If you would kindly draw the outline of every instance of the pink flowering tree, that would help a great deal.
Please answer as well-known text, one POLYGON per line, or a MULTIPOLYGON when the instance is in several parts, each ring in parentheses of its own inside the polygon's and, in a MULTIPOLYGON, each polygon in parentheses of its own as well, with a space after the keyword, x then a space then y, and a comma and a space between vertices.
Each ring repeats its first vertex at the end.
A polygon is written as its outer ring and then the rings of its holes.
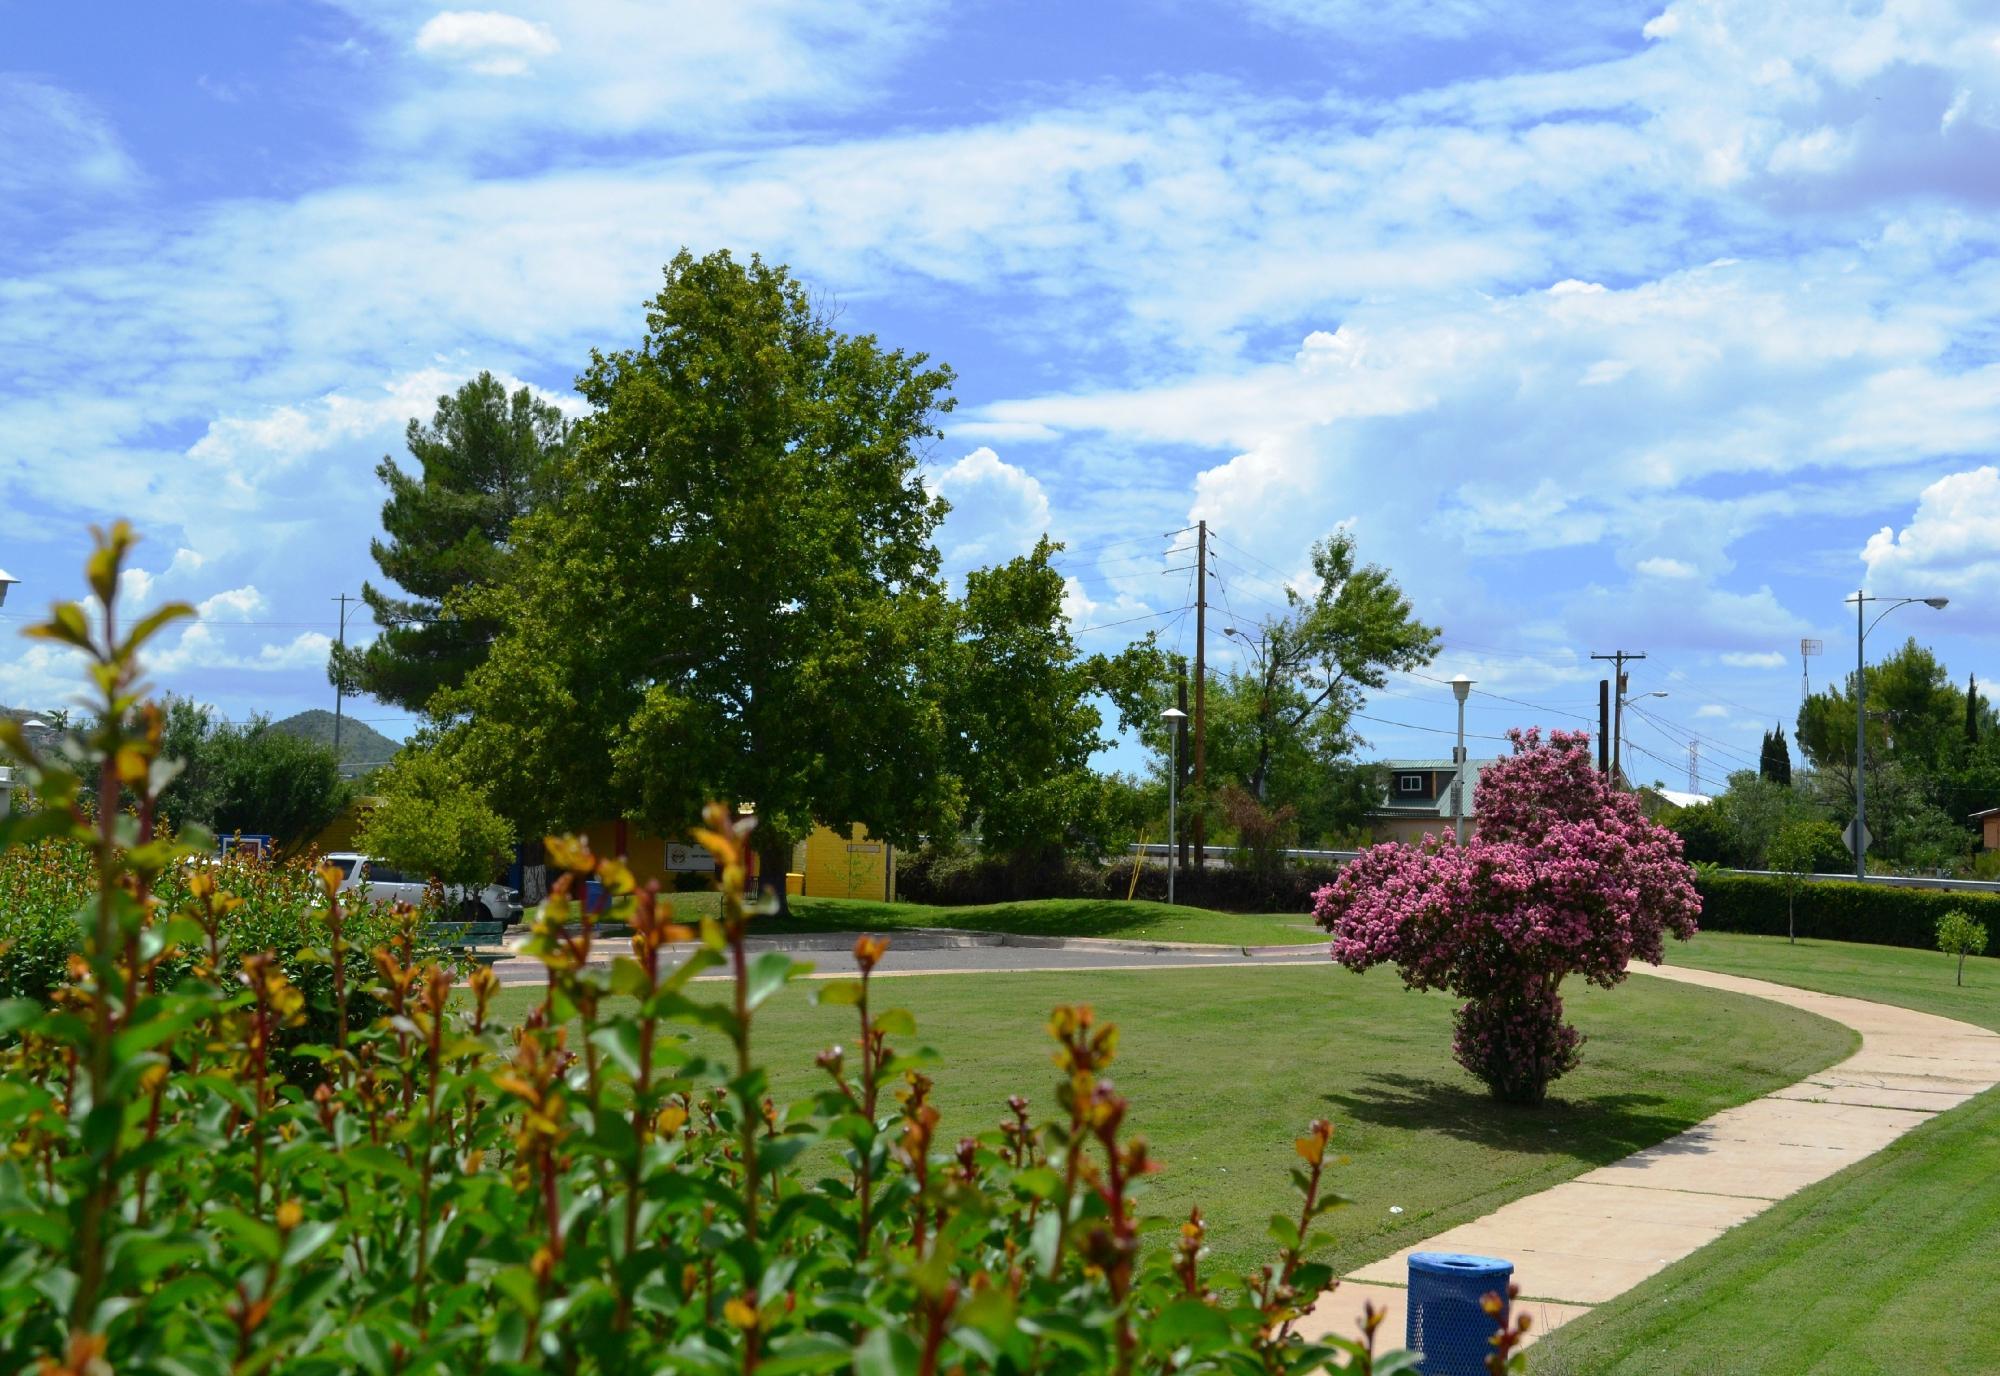
POLYGON ((1666 932, 1685 940, 1696 933, 1701 904, 1677 834, 1645 818, 1634 795, 1614 787, 1593 765, 1588 733, 1512 731, 1514 754, 1487 766, 1477 782, 1477 820, 1470 841, 1458 846, 1449 834, 1427 836, 1416 846, 1390 842, 1366 850, 1315 896, 1315 918, 1333 934, 1332 958, 1355 970, 1391 961, 1411 989, 1446 989, 1467 1000, 1456 1013, 1455 1057, 1504 1101, 1539 1105, 1549 1083, 1576 1065, 1583 1034, 1564 1021, 1559 985, 1572 974, 1605 988, 1621 983, 1633 958, 1659 964, 1666 932))

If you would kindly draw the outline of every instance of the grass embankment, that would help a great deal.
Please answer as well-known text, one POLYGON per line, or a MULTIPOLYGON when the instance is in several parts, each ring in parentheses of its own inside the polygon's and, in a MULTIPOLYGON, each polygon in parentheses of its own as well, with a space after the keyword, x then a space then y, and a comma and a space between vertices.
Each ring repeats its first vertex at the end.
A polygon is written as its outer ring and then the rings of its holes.
MULTIPOLYGON (((1536 1347, 1530 1367, 1539 1376, 1688 1376, 1725 1371, 1774 1376, 1928 1372, 1968 1374, 2000 1371, 2000 1328, 1989 1321, 2000 1305, 2000 1100, 1997 1090, 1940 1116, 1835 1177, 1802 1191, 1536 1347)), ((1671 955, 1679 963, 1917 1009, 2000 1030, 2000 959, 1969 959, 1963 989, 1953 984, 1954 959, 1935 952, 1766 937, 1704 935, 1671 955)))
POLYGON ((837 931, 892 932, 908 928, 935 927, 1025 935, 1107 938, 1245 946, 1311 943, 1327 939, 1307 914, 1234 914, 1148 901, 1054 899, 955 907, 824 898, 793 898, 788 919, 757 918, 756 930, 762 934, 837 931))
MULTIPOLYGON (((1335 1265, 1348 1269, 1666 1137, 1719 1110, 1790 1082, 1850 1053, 1853 1036, 1829 1022, 1761 1001, 1638 979, 1613 992, 1579 989, 1569 998, 1574 1018, 1591 1036, 1582 1068, 1561 1081, 1541 1111, 1496 1106, 1449 1060, 1451 998, 1405 992, 1388 970, 1358 976, 1331 966, 935 976, 885 982, 877 998, 913 1011, 921 1032, 898 1043, 936 1048, 940 1142, 987 1130, 999 1122, 1007 1094, 1027 1093, 1041 1118, 1055 1112, 1045 1012, 1058 1003, 1089 1002, 1122 1030, 1115 1082, 1132 1098, 1135 1123, 1166 1168, 1150 1181, 1147 1212, 1181 1218, 1196 1203, 1212 1221, 1213 1277, 1231 1283, 1271 1253, 1264 1226, 1271 1213, 1288 1207, 1292 1141, 1314 1116, 1336 1122, 1336 1146, 1352 1160, 1336 1172, 1335 1187, 1355 1202, 1333 1217, 1335 1265)), ((829 1043, 853 1044, 852 1010, 815 1007, 808 983, 785 989, 757 1013, 756 1041, 781 1103, 803 1098, 823 1083, 811 1057, 829 1043)), ((540 996, 522 988, 503 992, 501 1013, 518 1018, 540 996)), ((722 986, 698 983, 696 990, 720 998, 722 986)))

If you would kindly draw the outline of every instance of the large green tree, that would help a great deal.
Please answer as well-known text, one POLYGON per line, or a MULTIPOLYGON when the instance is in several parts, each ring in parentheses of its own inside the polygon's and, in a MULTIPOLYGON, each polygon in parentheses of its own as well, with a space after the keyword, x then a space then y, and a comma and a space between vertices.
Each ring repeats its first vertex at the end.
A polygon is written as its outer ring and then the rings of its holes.
POLYGON ((792 844, 815 822, 867 825, 874 834, 905 845, 951 809, 953 789, 943 770, 943 709, 927 691, 950 621, 932 536, 946 506, 926 492, 918 471, 952 381, 950 369, 836 329, 784 267, 681 252, 669 266, 635 348, 596 354, 577 386, 592 410, 576 427, 556 502, 517 521, 505 583, 448 601, 448 607, 504 623, 487 657, 438 706, 457 719, 448 741, 466 775, 486 781, 496 806, 529 832, 623 815, 668 835, 683 834, 709 797, 755 805, 761 871, 780 891, 792 844))
POLYGON ((1259 628, 1229 628, 1249 652, 1244 669, 1224 675, 1211 690, 1208 770, 1215 790, 1233 782, 1263 807, 1293 807, 1302 833, 1320 836, 1354 826, 1372 801, 1372 775, 1347 766, 1358 741, 1350 726, 1368 691, 1386 686, 1389 673, 1417 669, 1434 659, 1440 632, 1416 618, 1412 605, 1385 568, 1359 562, 1352 537, 1343 532, 1315 544, 1310 555, 1317 586, 1308 594, 1288 589, 1286 612, 1266 618, 1259 628))
POLYGON ((366 582, 361 595, 381 630, 365 645, 336 646, 329 667, 330 678, 353 692, 421 712, 440 689, 456 687, 483 658, 500 624, 494 617, 468 614, 465 603, 446 606, 452 595, 465 589, 498 586, 505 578, 514 522, 552 498, 559 460, 567 443, 567 426, 561 411, 521 387, 510 395, 493 375, 485 372, 440 399, 430 425, 411 419, 405 440, 416 469, 407 471, 386 455, 376 469, 389 494, 380 514, 386 538, 371 542, 372 556, 395 593, 366 582))

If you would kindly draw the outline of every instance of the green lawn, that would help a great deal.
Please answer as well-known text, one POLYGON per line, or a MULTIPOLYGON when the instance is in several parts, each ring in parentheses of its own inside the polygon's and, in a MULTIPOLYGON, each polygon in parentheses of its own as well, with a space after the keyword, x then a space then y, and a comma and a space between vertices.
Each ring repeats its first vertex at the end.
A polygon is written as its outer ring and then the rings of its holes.
MULTIPOLYGON (((1530 1369, 1539 1376, 1681 1376, 1723 1371, 1778 1376, 1884 1373, 1986 1373, 2000 1371, 2000 1263, 2000 1090, 1940 1116, 1848 1170, 1778 1205, 1534 1348, 1530 1369)), ((1940 954, 1888 947, 1715 934, 1674 950, 1675 962, 1920 1009, 2000 1030, 2000 959, 1968 961, 1965 988, 1953 984, 1953 961, 1940 954)))
MULTIPOLYGON (((1134 1101, 1134 1120, 1167 1168, 1152 1184, 1151 1210, 1178 1217, 1198 1202, 1211 1219, 1217 1278, 1232 1280, 1267 1256, 1266 1219, 1288 1204, 1293 1139, 1312 1117, 1328 1116, 1351 1163, 1339 1170, 1337 1186, 1355 1202, 1335 1218, 1337 1265, 1350 1268, 1659 1140, 1733 1103, 1790 1082, 1849 1053, 1853 1036, 1830 1022, 1764 1002, 1636 978, 1615 992, 1577 989, 1569 1002, 1590 1038, 1584 1062, 1541 1111, 1497 1107, 1450 1061, 1450 998, 1405 992, 1388 970, 1361 976, 1328 966, 920 977, 885 982, 881 996, 915 1012, 922 1034, 904 1042, 935 1047, 942 1141, 995 1126, 1007 1094, 1021 1091, 1050 1113, 1054 1080, 1043 1022, 1055 1003, 1088 1001, 1123 1030, 1116 1081, 1134 1101)), ((758 1015, 758 1036, 782 1103, 815 1087, 814 1050, 852 1039, 851 1010, 815 1007, 806 984, 782 991, 758 1015)), ((503 993, 503 1013, 519 1017, 537 996, 526 989, 503 993)))
POLYGON ((1908 948, 1802 939, 1794 945, 1779 937, 1705 932, 1689 943, 1668 942, 1668 963, 1768 980, 1797 987, 1903 1006, 2000 1030, 2000 957, 1972 957, 1966 961, 1964 986, 1954 984, 1956 957, 1908 948))
POLYGON ((956 907, 823 898, 793 898, 789 919, 758 918, 757 931, 780 933, 851 931, 891 932, 903 928, 934 927, 1042 936, 1070 936, 1243 945, 1309 944, 1327 939, 1307 914, 1233 914, 1147 901, 1057 899, 956 907))

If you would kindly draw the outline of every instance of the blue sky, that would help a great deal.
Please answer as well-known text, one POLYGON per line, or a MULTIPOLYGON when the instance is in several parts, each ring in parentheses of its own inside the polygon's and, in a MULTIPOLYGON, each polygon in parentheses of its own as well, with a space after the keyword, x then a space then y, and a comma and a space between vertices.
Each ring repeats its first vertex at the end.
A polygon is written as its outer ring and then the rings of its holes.
MULTIPOLYGON (((1475 676, 1474 733, 1594 711, 1597 650, 1646 650, 1634 691, 1665 690, 1630 737, 1679 782, 1693 732, 1711 785, 1797 709, 1800 637, 1824 638, 1819 680, 1853 660, 1846 591, 1948 593, 1949 611, 1904 610, 1882 633, 1923 633, 1957 672, 1999 673, 2000 436, 2000 14, 1977 0, 1686 0, 1522 6, 1495 0, 1102 0, 1098 3, 560 0, 463 10, 401 0, 59 6, 0 0, 0 565, 19 578, 8 620, 75 589, 86 524, 126 514, 147 534, 131 594, 200 602, 204 620, 167 644, 156 676, 235 715, 330 705, 322 668, 336 593, 359 590, 381 497, 371 468, 437 395, 484 367, 564 397, 589 348, 636 340, 640 305, 676 248, 754 250, 790 264, 856 328, 950 361, 962 379, 930 479, 955 505, 944 543, 953 570, 1023 551, 1044 528, 1071 545, 1072 611, 1093 647, 1151 628, 1189 649, 1185 560, 1162 535, 1205 517, 1218 532, 1215 626, 1269 614, 1315 538, 1346 527, 1445 633, 1433 678, 1400 679, 1368 708, 1377 752, 1434 754, 1453 715, 1441 678, 1475 676)), ((0 643, 0 702, 45 707, 71 691, 60 651, 0 643)), ((366 702, 352 711, 397 736, 408 720, 366 702)))

